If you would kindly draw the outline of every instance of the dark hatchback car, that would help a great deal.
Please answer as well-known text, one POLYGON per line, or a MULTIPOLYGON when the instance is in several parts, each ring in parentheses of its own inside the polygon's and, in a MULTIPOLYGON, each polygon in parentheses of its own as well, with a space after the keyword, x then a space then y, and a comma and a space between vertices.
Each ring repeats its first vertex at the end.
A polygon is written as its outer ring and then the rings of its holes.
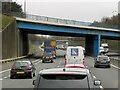
POLYGON ((102 55, 100 55, 96 57, 95 60, 94 67, 98 67, 102 66, 110 68, 110 60, 108 56, 102 55))
POLYGON ((54 89, 52 90, 57 90, 57 89, 59 90, 64 88, 68 90, 71 89, 71 90, 75 88, 79 89, 81 88, 87 90, 94 90, 94 88, 99 88, 97 87, 101 85, 101 81, 99 80, 94 80, 93 82, 93 79, 88 69, 78 68, 54 68, 52 69, 48 69, 40 71, 38 75, 36 80, 33 80, 33 83, 35 90, 42 90, 42 89, 44 90, 45 88, 49 90, 50 88, 50 90, 54 89))
POLYGON ((50 62, 53 63, 53 57, 52 53, 44 53, 42 57, 42 63, 46 62, 50 62))
POLYGON ((35 71, 36 69, 32 62, 27 60, 23 60, 19 61, 16 61, 11 68, 10 75, 11 80, 12 79, 17 77, 20 76, 26 76, 30 78, 34 77, 35 75, 35 71))

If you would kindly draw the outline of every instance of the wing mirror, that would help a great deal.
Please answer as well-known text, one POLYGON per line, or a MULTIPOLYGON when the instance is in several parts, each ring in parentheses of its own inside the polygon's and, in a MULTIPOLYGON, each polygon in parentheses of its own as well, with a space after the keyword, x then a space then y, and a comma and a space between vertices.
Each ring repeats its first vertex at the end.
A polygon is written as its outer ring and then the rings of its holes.
POLYGON ((94 85, 96 86, 100 86, 101 85, 101 81, 99 80, 94 80, 94 85))
POLYGON ((35 85, 36 80, 33 80, 32 84, 35 85))

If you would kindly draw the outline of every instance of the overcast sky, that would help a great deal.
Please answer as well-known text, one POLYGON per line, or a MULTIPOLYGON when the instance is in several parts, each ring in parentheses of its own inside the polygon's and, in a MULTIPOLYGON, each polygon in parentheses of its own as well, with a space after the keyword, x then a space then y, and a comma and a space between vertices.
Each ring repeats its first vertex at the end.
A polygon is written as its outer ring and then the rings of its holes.
MULTIPOLYGON (((114 13, 114 15, 118 13, 118 4, 119 0, 26 0, 27 3, 26 6, 26 12, 30 14, 40 15, 43 16, 47 16, 60 18, 76 20, 92 22, 95 20, 100 21, 102 17, 111 17, 114 13)), ((24 2, 25 0, 12 0, 17 2, 23 6, 24 6, 24 2)))

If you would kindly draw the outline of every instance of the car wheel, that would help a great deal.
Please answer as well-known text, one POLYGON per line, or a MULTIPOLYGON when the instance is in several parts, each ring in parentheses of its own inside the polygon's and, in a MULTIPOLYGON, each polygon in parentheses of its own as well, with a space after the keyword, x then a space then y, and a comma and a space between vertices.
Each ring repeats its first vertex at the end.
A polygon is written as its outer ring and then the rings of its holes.
POLYGON ((35 77, 36 76, 34 72, 33 77, 35 77))
POLYGON ((110 65, 107 67, 110 68, 110 65))
POLYGON ((96 68, 96 65, 93 66, 96 68))
POLYGON ((13 79, 15 77, 12 75, 10 75, 10 79, 13 79))
POLYGON ((53 63, 53 60, 51 60, 51 63, 53 63))
POLYGON ((44 63, 44 60, 42 60, 42 63, 44 63))
POLYGON ((29 74, 29 78, 32 78, 33 77, 33 73, 32 72, 29 74))

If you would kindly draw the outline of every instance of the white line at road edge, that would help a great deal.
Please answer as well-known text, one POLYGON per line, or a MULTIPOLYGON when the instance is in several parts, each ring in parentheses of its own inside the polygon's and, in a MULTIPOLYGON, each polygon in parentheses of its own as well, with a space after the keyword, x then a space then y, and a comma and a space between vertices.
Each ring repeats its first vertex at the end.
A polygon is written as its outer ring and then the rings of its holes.
POLYGON ((120 68, 112 64, 110 65, 113 66, 115 68, 120 69, 120 68))
POLYGON ((6 69, 8 70, 1 71, 0 74, 11 70, 12 69, 6 69))

